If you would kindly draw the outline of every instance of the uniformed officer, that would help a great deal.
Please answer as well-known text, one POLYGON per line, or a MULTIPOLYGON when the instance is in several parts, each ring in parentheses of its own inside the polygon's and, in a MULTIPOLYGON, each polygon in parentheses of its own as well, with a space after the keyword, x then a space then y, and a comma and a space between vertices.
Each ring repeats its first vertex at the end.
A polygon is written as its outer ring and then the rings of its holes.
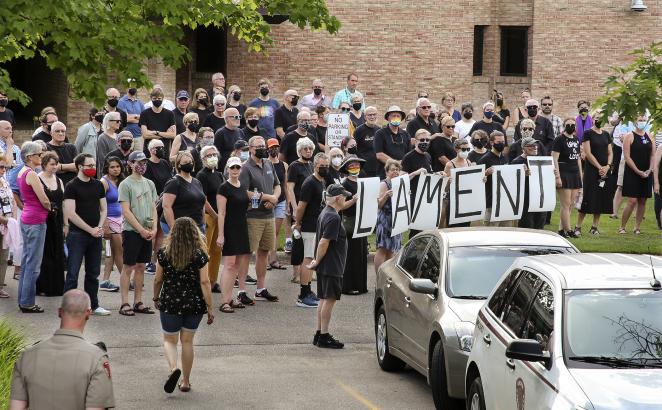
POLYGON ((40 342, 26 349, 16 363, 14 367, 10 398, 10 410, 29 409, 102 409, 115 407, 111 373, 107 354, 102 348, 86 341, 83 337, 85 325, 91 314, 91 304, 89 296, 83 291, 74 289, 65 293, 59 311, 60 327, 51 338, 40 342))

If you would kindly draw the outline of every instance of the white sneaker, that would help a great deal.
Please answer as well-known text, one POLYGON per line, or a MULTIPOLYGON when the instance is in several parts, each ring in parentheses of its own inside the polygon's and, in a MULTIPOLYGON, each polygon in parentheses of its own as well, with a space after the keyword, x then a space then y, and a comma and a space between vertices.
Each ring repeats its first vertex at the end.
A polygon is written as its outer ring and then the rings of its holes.
POLYGON ((107 316, 111 314, 111 312, 99 306, 99 307, 92 312, 93 315, 98 316, 107 316))

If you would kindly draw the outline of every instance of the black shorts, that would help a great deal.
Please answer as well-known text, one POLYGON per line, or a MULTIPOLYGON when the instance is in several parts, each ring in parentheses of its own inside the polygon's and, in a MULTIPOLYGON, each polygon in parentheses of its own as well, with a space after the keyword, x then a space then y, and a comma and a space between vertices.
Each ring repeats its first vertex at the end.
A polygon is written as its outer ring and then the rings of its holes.
POLYGON ((576 172, 572 172, 562 171, 559 174, 562 184, 562 189, 578 189, 582 188, 582 183, 578 169, 576 172))
POLYGON ((293 237, 293 242, 291 254, 291 266, 298 266, 302 264, 304 259, 304 243, 303 238, 295 239, 293 237))
POLYGON ((342 292, 342 277, 337 277, 317 274, 317 296, 321 299, 329 299, 340 300, 342 292))
POLYGON ((152 247, 152 241, 148 241, 142 238, 137 232, 126 230, 122 231, 123 247, 123 265, 131 266, 140 263, 148 263, 151 261, 152 247))

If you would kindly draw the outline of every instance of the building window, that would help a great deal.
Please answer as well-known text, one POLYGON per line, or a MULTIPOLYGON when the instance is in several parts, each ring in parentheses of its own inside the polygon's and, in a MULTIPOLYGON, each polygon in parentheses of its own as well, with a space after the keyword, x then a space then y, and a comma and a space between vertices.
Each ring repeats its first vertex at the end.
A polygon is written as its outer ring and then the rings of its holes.
POLYGON ((483 76, 483 61, 484 41, 484 37, 486 26, 476 25, 478 26, 474 26, 473 56, 473 76, 483 76))
POLYGON ((196 72, 206 72, 210 73, 221 72, 225 73, 227 64, 227 32, 225 29, 209 26, 211 27, 198 27, 196 30, 196 72))
POLYGON ((501 42, 500 65, 500 76, 527 76, 528 44, 528 27, 501 27, 501 42))

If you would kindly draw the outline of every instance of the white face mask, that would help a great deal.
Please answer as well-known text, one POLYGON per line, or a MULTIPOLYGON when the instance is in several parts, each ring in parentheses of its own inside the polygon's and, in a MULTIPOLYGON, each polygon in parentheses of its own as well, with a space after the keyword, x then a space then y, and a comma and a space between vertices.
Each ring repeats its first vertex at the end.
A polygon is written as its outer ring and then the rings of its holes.
POLYGON ((334 167, 338 167, 340 166, 342 162, 342 158, 338 157, 334 157, 331 162, 334 167))
POLYGON ((459 157, 463 158, 464 159, 468 158, 469 154, 469 152, 465 151, 460 151, 459 153, 459 157))

